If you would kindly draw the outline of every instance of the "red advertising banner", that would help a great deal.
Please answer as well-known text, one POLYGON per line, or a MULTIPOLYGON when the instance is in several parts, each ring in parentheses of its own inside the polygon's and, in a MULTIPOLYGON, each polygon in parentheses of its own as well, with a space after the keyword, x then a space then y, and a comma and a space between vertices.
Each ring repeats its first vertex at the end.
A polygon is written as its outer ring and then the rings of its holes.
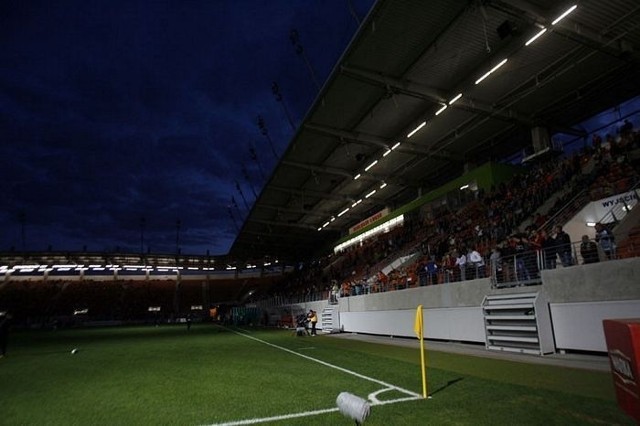
POLYGON ((640 365, 640 318, 636 319, 604 320, 603 323, 608 353, 618 405, 621 409, 640 423, 640 385, 639 381, 640 365))
POLYGON ((354 233, 372 223, 384 217, 389 213, 389 209, 385 208, 357 224, 353 226, 349 229, 349 234, 354 233))

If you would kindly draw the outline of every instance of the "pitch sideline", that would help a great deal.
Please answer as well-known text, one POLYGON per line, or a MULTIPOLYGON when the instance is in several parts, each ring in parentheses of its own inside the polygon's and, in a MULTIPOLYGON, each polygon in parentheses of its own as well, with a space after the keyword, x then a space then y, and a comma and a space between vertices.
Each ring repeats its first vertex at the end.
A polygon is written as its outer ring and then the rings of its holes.
MULTIPOLYGON (((370 395, 375 397, 370 398, 372 406, 379 405, 385 405, 394 403, 410 401, 422 399, 421 395, 411 391, 356 372, 294 351, 290 349, 274 344, 252 336, 248 334, 227 328, 230 331, 241 336, 292 354, 320 364, 343 372, 365 380, 385 386, 385 388, 370 395), (380 401, 375 398, 377 394, 389 390, 396 390, 411 396, 392 400, 380 401)), ((338 411, 337 407, 335 408, 323 409, 263 418, 257 418, 221 423, 216 423, 205 426, 236 426, 256 424, 264 422, 284 420, 303 417, 319 415, 338 411)))

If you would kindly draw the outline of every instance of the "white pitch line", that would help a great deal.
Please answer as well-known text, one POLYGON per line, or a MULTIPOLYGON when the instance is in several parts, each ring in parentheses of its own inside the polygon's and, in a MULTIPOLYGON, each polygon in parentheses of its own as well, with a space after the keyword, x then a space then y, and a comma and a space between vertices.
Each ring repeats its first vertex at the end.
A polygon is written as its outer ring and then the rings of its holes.
MULTIPOLYGON (((337 408, 324 409, 304 412, 288 414, 263 418, 257 418, 234 421, 223 423, 219 423, 208 425, 206 426, 234 426, 249 425, 273 421, 278 421, 296 418, 325 414, 339 411, 338 407, 337 408)), ((380 405, 384 405, 421 399, 421 396, 414 397, 408 397, 385 401, 377 401, 370 404, 373 406, 380 405)))
POLYGON ((207 426, 235 426, 256 424, 264 422, 285 420, 295 418, 318 415, 328 413, 334 412, 338 411, 338 408, 332 408, 330 409, 325 409, 305 412, 282 415, 264 418, 258 418, 235 421, 224 423, 220 423, 209 425, 207 426))
POLYGON ((376 397, 380 394, 388 391, 393 389, 386 388, 384 388, 369 394, 367 399, 370 401, 372 401, 374 403, 378 403, 381 401, 376 397))
MULTIPOLYGON (((242 336, 281 350, 338 370, 365 380, 370 381, 385 386, 385 389, 375 392, 374 395, 383 392, 391 390, 396 390, 412 396, 392 400, 380 401, 375 397, 371 403, 372 406, 404 402, 422 399, 421 395, 416 393, 361 374, 326 362, 265 341, 254 337, 248 334, 229 329, 231 331, 242 336)), ((295 413, 263 418, 255 418, 208 425, 206 426, 234 426, 249 425, 272 421, 277 421, 323 414, 337 412, 338 408, 325 409, 295 413)))
MULTIPOLYGON (((388 400, 373 402, 371 405, 375 406, 380 405, 385 405, 402 402, 412 401, 422 399, 424 398, 420 395, 416 396, 415 396, 400 398, 392 400, 388 400)), ((429 399, 431 398, 430 396, 429 399)))
POLYGON ((411 391, 385 382, 377 379, 372 378, 336 365, 299 353, 284 347, 279 346, 238 331, 230 330, 234 333, 284 351, 320 364, 332 368, 368 381, 370 381, 415 397, 423 397, 419 394, 411 391))

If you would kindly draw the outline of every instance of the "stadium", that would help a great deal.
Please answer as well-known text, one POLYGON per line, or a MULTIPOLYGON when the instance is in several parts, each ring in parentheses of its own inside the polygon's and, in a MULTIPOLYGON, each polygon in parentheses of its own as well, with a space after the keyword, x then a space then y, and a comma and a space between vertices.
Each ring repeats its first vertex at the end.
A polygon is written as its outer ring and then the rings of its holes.
MULTIPOLYGON (((640 414, 637 392, 629 410, 622 409, 613 363, 603 321, 640 319, 640 160, 639 7, 635 0, 589 1, 563 4, 549 0, 427 1, 378 0, 335 66, 244 221, 229 252, 223 256, 110 252, 0 252, 0 312, 9 335, 6 355, 0 361, 0 409, 2 424, 348 424, 354 421, 367 424, 633 424, 640 414), (361 419, 335 405, 343 391, 362 398, 371 409, 361 419), (295 318, 312 310, 318 313, 318 337, 296 332, 295 318), (427 345, 425 363, 419 343, 427 345)), ((638 370, 628 371, 628 383, 637 391, 638 370)))

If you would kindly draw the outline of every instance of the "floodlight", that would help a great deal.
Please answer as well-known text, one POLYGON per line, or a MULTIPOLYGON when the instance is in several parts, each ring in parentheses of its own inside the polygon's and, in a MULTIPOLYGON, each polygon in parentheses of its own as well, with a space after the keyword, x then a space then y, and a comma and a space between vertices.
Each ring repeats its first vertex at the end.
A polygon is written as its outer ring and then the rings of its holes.
POLYGON ((538 38, 544 34, 547 30, 548 29, 544 28, 541 30, 525 43, 525 46, 529 46, 532 43, 538 38))
POLYGON ((464 94, 460 93, 453 98, 449 101, 449 105, 451 105, 461 98, 463 95, 464 94))
POLYGON ((555 25, 563 19, 568 15, 574 11, 577 7, 577 5, 573 5, 552 22, 552 25, 555 25))
MULTIPOLYGON (((419 125, 412 131, 407 135, 407 138, 409 138, 411 137, 418 131, 423 127, 426 125, 426 121, 424 121, 419 125)), ((393 147, 392 149, 394 149, 393 147)))
POLYGON ((447 109, 447 105, 446 104, 444 105, 437 111, 436 112, 435 114, 436 116, 440 114, 446 109, 447 109))
POLYGON ((508 59, 506 57, 489 71, 477 80, 475 82, 476 86, 478 84, 485 79, 491 74, 506 63, 508 59))

